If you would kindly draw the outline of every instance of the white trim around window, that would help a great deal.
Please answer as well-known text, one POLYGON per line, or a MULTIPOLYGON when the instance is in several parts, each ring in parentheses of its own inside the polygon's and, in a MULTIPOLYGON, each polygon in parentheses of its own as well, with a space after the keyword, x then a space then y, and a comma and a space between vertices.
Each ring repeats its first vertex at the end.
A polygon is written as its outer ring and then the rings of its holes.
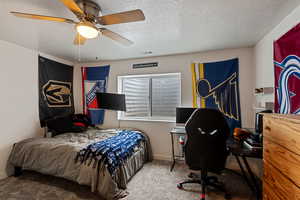
POLYGON ((126 102, 127 112, 118 111, 118 120, 140 121, 161 122, 175 122, 176 114, 176 107, 181 106, 181 73, 167 73, 163 74, 152 74, 136 75, 118 76, 117 81, 118 93, 126 95, 126 102))

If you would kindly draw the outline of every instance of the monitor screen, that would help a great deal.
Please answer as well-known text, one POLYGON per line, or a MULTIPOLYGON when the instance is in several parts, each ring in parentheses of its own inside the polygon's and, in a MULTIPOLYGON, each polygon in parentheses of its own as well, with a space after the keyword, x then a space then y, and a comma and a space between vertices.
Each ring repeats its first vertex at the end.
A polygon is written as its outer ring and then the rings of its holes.
POLYGON ((185 124, 193 113, 197 108, 177 107, 176 110, 176 123, 180 123, 185 124))
POLYGON ((121 111, 126 111, 125 95, 123 94, 105 93, 96 93, 97 97, 98 107, 102 109, 114 110, 121 111))

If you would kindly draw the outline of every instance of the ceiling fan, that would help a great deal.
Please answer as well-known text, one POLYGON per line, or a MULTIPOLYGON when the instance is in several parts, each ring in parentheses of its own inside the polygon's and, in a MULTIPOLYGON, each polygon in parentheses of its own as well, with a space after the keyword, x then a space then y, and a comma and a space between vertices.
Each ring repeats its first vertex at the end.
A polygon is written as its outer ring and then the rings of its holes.
POLYGON ((70 19, 48 16, 38 15, 25 13, 15 12, 11 12, 14 16, 33 19, 42 20, 61 22, 72 24, 74 24, 77 31, 74 42, 75 45, 83 45, 87 39, 90 39, 98 37, 99 33, 107 37, 124 45, 129 45, 133 44, 133 42, 112 31, 108 29, 103 27, 103 26, 108 25, 125 23, 132 22, 141 21, 146 20, 142 10, 139 9, 123 12, 102 16, 101 13, 101 7, 95 2, 91 0, 58 0, 61 2, 71 11, 74 13, 79 20, 79 22, 74 21, 70 19), (98 28, 96 25, 100 24, 102 27, 98 28))

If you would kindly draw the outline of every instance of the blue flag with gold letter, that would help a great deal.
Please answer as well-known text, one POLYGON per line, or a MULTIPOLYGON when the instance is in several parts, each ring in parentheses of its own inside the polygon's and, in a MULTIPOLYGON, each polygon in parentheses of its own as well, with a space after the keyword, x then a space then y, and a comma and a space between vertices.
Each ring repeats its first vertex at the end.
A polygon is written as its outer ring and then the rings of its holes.
POLYGON ((240 109, 239 86, 239 63, 238 59, 233 59, 230 60, 218 62, 199 64, 192 64, 191 68, 192 74, 193 88, 193 106, 201 108, 213 108, 217 109, 222 112, 227 119, 231 131, 237 127, 241 127, 241 114, 240 109))

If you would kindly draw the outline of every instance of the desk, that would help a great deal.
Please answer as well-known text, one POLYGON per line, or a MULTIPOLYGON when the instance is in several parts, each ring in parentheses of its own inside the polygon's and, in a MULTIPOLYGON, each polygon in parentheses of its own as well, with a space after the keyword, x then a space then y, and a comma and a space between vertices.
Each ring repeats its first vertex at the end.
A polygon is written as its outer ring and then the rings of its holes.
POLYGON ((249 158, 255 158, 262 159, 263 155, 263 153, 262 149, 258 150, 252 150, 247 148, 243 146, 242 142, 232 139, 234 138, 229 138, 227 142, 227 147, 230 153, 235 157, 240 168, 243 176, 246 182, 252 191, 256 196, 257 200, 261 199, 261 190, 259 184, 256 179, 254 174, 251 169, 247 160, 247 156, 249 158), (250 176, 251 182, 249 179, 248 174, 250 176), (242 163, 241 161, 242 158, 242 163), (247 174, 246 172, 247 169, 247 174))
MULTIPOLYGON (((247 158, 255 158, 262 159, 262 149, 258 150, 252 150, 248 148, 244 147, 242 142, 232 139, 234 138, 229 138, 227 141, 227 147, 229 151, 229 153, 233 155, 236 159, 242 173, 242 175, 248 185, 252 191, 256 196, 257 200, 261 199, 261 191, 254 174, 251 169, 247 160, 247 158), (250 176, 251 182, 249 179, 250 176)), ((184 129, 179 129, 173 128, 170 132, 171 139, 172 145, 172 162, 170 170, 172 172, 173 169, 178 158, 183 158, 182 156, 176 155, 175 156, 174 149, 174 136, 182 136, 186 135, 186 133, 184 129)))
POLYGON ((172 148, 172 162, 170 170, 172 172, 173 169, 175 165, 177 159, 179 158, 184 159, 184 157, 179 155, 175 155, 174 150, 174 137, 177 136, 185 136, 186 134, 186 132, 184 128, 176 129, 178 128, 173 128, 170 132, 171 139, 172 145, 171 144, 172 148))

